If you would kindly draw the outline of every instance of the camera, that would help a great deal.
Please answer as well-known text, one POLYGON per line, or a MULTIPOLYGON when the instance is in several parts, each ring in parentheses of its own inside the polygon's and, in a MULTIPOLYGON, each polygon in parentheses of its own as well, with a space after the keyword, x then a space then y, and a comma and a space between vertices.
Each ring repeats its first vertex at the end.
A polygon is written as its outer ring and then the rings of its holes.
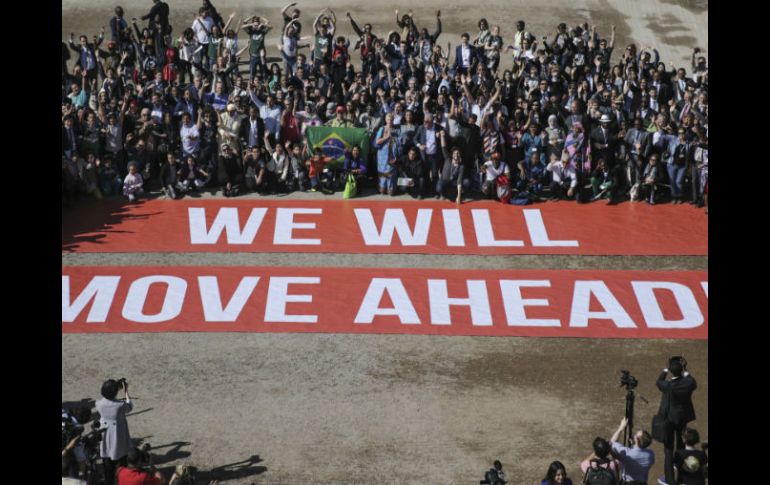
POLYGON ((126 378, 119 378, 121 379, 117 379, 116 381, 120 390, 124 390, 126 386, 127 382, 126 378))
POLYGON ((636 378, 630 374, 629 370, 621 370, 622 375, 620 381, 620 386, 623 387, 625 386, 627 390, 632 390, 636 388, 638 384, 638 382, 636 378))
POLYGON ((681 364, 683 371, 687 371, 687 363, 686 359, 682 356, 674 356, 669 359, 668 367, 671 368, 673 363, 677 362, 681 364))

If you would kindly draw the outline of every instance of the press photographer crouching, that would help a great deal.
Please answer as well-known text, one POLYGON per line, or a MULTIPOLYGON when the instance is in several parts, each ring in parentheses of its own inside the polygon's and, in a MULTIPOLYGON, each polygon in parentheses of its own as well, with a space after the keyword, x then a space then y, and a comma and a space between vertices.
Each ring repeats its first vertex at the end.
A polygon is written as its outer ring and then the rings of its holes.
POLYGON ((91 409, 84 407, 80 407, 69 411, 62 409, 62 473, 63 483, 80 484, 93 477, 99 452, 99 446, 104 430, 100 428, 98 418, 91 425, 91 430, 87 432, 85 424, 91 420, 92 416, 91 409))
POLYGON ((160 472, 156 470, 151 461, 151 457, 149 453, 149 445, 146 445, 141 448, 134 448, 129 451, 126 457, 127 466, 122 466, 118 468, 117 475, 117 485, 164 485, 166 481, 160 472))
POLYGON ((692 393, 698 387, 695 380, 686 370, 686 361, 683 357, 677 356, 669 359, 668 367, 663 370, 656 382, 657 387, 663 393, 658 413, 653 420, 653 437, 664 444, 664 466, 665 478, 658 479, 658 483, 665 485, 675 483, 674 470, 674 451, 684 449, 683 432, 689 422, 695 420, 695 414, 692 399, 692 393), (671 380, 665 380, 670 372, 671 380))
POLYGON ((95 403, 96 408, 100 415, 100 424, 105 430, 100 448, 100 454, 103 464, 105 481, 106 485, 115 485, 116 469, 118 465, 126 466, 126 457, 132 447, 126 416, 134 407, 128 392, 128 384, 124 378, 119 380, 110 379, 104 382, 101 389, 102 398, 95 403), (116 397, 121 389, 125 395, 125 401, 116 397))

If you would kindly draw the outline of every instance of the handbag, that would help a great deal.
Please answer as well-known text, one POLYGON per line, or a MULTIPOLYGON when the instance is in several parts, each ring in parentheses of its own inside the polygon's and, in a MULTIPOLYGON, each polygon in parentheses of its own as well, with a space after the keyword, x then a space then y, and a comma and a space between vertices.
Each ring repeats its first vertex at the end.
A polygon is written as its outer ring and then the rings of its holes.
POLYGON ((347 179, 343 193, 343 199, 347 199, 355 197, 357 190, 357 183, 354 174, 348 174, 347 179))
POLYGON ((673 430, 673 425, 670 421, 660 414, 656 414, 652 420, 652 436, 655 440, 665 444, 666 440, 671 434, 673 430))

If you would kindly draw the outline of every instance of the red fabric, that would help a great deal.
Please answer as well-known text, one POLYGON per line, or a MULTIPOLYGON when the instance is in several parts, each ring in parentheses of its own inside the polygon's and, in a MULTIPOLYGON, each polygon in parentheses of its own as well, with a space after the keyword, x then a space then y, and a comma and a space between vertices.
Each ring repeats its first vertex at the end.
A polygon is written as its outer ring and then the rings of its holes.
POLYGON ((118 480, 117 485, 161 485, 161 481, 148 473, 133 469, 124 467, 120 467, 117 476, 118 480))
POLYGON ((708 255, 708 219, 701 210, 689 205, 655 205, 625 203, 613 207, 598 203, 581 205, 565 201, 522 206, 504 205, 494 201, 475 201, 460 205, 436 201, 296 200, 223 199, 215 200, 184 199, 179 201, 152 200, 130 205, 121 200, 99 201, 62 213, 62 245, 64 251, 75 252, 276 252, 365 253, 468 254, 572 254, 597 255, 708 255), (206 229, 210 228, 215 217, 227 210, 235 212, 242 229, 254 209, 267 209, 254 239, 247 244, 230 244, 222 232, 215 244, 192 244, 190 212, 192 208, 205 213, 206 229), (381 231, 386 210, 402 215, 411 232, 415 230, 418 210, 428 211, 431 215, 425 244, 406 245, 398 233, 394 232, 389 245, 367 245, 354 209, 363 209, 370 214, 376 228, 381 231), (321 244, 276 244, 274 240, 277 211, 301 208, 320 210, 321 214, 295 214, 294 223, 315 223, 315 229, 299 228, 292 231, 293 238, 317 238, 321 244), (536 245, 524 215, 540 215, 549 240, 574 240, 579 246, 548 246, 536 245), (519 240, 520 246, 484 246, 479 243, 474 210, 487 217, 497 240, 519 240), (457 230, 445 230, 446 216, 456 215, 457 230), (448 237, 462 237, 462 245, 449 245, 448 237))
POLYGON ((384 268, 198 267, 77 267, 62 267, 62 333, 147 332, 283 332, 409 334, 607 338, 708 339, 707 272, 519 270, 451 270, 384 268), (441 316, 441 304, 437 284, 448 298, 471 299, 479 311, 471 311, 468 305, 450 305, 445 317, 441 316), (399 305, 402 312, 408 300, 415 321, 386 311, 399 305), (522 300, 524 320, 518 320, 515 301, 522 300), (386 310, 381 314, 361 312, 362 308, 378 308, 386 310), (278 315, 291 315, 292 320, 277 317, 267 307, 279 308, 278 315), (392 285, 387 291, 373 291, 377 284, 392 285), (300 282, 288 282, 285 278, 310 278, 300 282), (625 317, 608 320, 606 312, 625 317), (531 319, 546 320, 549 326, 539 325, 531 319), (146 277, 163 280, 152 283, 146 277))
POLYGON ((281 125, 280 134, 280 138, 282 142, 289 141, 293 143, 299 140, 300 136, 300 132, 297 120, 295 116, 291 114, 285 114, 283 120, 284 121, 281 125))

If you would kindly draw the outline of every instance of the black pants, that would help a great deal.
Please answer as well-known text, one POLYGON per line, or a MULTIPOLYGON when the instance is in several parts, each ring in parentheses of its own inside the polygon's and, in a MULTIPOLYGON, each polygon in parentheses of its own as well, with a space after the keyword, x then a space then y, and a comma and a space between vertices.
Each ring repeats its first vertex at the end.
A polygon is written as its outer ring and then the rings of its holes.
POLYGON ((665 479, 667 483, 673 485, 675 482, 674 468, 673 464, 674 452, 677 450, 684 449, 684 444, 682 434, 686 426, 684 425, 677 427, 672 427, 671 431, 668 433, 664 442, 664 467, 665 479))
POLYGON ((104 473, 105 481, 105 485, 115 485, 117 481, 116 476, 117 468, 120 466, 126 466, 127 464, 126 457, 124 456, 118 460, 114 461, 108 458, 102 458, 103 469, 104 473))

